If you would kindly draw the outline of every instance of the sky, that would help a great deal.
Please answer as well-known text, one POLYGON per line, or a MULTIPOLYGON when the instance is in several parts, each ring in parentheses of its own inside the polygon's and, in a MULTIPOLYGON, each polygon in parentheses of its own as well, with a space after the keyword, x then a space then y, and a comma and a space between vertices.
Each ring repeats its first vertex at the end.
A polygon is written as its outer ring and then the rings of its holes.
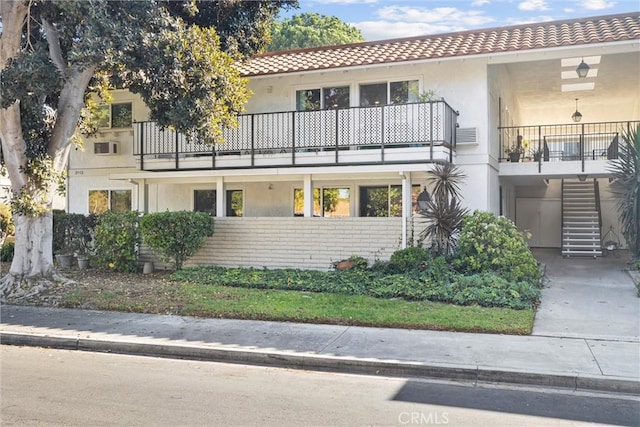
POLYGON ((281 15, 282 19, 298 13, 310 12, 337 17, 361 30, 366 41, 460 31, 546 21, 605 15, 626 12, 640 11, 640 0, 299 0, 300 8, 281 15))

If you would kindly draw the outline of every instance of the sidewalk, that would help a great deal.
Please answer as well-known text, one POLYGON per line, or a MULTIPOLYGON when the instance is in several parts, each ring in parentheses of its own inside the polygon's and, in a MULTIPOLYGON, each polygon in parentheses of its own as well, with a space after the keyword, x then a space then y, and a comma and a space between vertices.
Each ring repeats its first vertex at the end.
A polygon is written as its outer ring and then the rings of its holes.
POLYGON ((173 316, 15 306, 1 306, 0 340, 2 344, 41 346, 70 349, 181 358, 293 368, 390 376, 434 378, 472 382, 490 382, 559 387, 572 389, 640 394, 640 341, 629 341, 541 336, 517 336, 374 328, 218 319, 203 319, 173 316))

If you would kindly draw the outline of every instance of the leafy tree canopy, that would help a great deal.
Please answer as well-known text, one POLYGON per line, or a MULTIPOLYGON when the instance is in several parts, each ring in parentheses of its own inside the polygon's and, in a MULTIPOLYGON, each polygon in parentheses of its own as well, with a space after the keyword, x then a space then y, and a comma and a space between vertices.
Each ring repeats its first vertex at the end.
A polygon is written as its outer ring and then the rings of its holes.
POLYGON ((272 41, 268 48, 269 51, 286 50, 344 44, 364 41, 361 31, 353 26, 342 21, 337 17, 322 15, 315 13, 303 13, 273 24, 272 37, 272 41))
POLYGON ((25 278, 52 277, 52 231, 51 200, 56 186, 63 184, 69 150, 76 139, 78 126, 86 135, 96 131, 97 109, 93 93, 106 100, 110 88, 126 88, 140 96, 150 109, 150 119, 204 142, 218 142, 223 127, 236 125, 235 116, 242 110, 250 94, 234 63, 262 50, 267 43, 270 26, 280 8, 297 6, 297 0, 242 1, 238 0, 142 0, 120 1, 98 0, 0 0, 0 165, 6 168, 13 192, 12 209, 16 226, 16 252, 9 274, 0 281, 0 293, 25 278))
POLYGON ((166 1, 167 8, 190 24, 194 24, 202 27, 214 26, 221 40, 222 49, 226 52, 246 57, 262 52, 267 46, 271 40, 271 30, 273 23, 273 19, 281 9, 293 8, 298 6, 297 0, 250 1, 243 0, 199 0, 190 2, 166 1))

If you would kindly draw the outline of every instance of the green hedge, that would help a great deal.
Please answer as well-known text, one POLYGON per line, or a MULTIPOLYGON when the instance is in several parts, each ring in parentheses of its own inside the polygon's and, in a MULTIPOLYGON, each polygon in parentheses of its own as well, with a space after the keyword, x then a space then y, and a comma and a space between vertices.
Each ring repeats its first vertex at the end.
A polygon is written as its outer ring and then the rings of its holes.
POLYGON ((138 215, 137 211, 122 212, 108 211, 98 216, 98 222, 95 229, 95 248, 96 260, 99 266, 121 272, 136 272, 138 268, 138 251, 140 243, 140 239, 138 223, 138 215))
POLYGON ((94 231, 97 220, 97 216, 93 214, 87 215, 68 213, 58 210, 53 210, 53 254, 87 254, 93 250, 93 243, 94 231))
POLYGON ((140 228, 143 242, 160 255, 166 261, 171 260, 177 270, 181 269, 184 261, 202 247, 205 237, 213 235, 213 219, 207 213, 187 211, 171 211, 146 214, 140 220, 140 228))

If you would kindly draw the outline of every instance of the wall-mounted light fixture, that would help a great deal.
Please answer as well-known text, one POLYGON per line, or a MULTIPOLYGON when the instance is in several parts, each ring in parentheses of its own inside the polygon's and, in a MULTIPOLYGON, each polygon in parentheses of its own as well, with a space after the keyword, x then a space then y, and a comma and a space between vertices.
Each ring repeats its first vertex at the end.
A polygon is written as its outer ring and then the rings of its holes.
POLYGON ((580 122, 582 118, 582 114, 578 111, 578 100, 576 97, 576 110, 572 115, 571 117, 574 122, 580 122))
POLYGON ((587 178, 587 175, 585 174, 581 174, 577 175, 577 176, 580 182, 585 182, 587 178))
POLYGON ((588 64, 585 63, 583 59, 576 69, 576 72, 579 78, 586 78, 590 68, 588 64))
POLYGON ((428 208, 431 197, 428 192, 425 186, 422 192, 418 195, 417 199, 417 203, 420 210, 425 210, 428 208))

